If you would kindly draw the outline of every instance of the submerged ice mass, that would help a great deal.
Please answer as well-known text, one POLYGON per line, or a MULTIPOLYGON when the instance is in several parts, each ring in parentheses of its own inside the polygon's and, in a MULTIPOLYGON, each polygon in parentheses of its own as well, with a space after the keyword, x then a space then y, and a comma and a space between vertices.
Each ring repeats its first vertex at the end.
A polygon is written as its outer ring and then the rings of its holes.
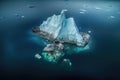
POLYGON ((73 17, 67 18, 66 19, 65 13, 67 10, 65 9, 61 11, 60 15, 54 15, 56 14, 52 15, 54 16, 48 17, 46 21, 43 21, 43 22, 39 27, 35 28, 33 28, 33 32, 37 34, 41 37, 48 40, 49 42, 50 40, 50 43, 46 45, 46 46, 43 50, 42 55, 45 60, 49 62, 56 62, 60 60, 60 58, 64 56, 65 54, 64 50, 69 50, 66 47, 66 43, 69 44, 76 45, 72 47, 72 49, 76 50, 75 47, 76 46, 76 48, 80 47, 80 49, 85 47, 88 44, 90 36, 89 34, 81 32, 79 32, 79 30, 77 26, 73 17))

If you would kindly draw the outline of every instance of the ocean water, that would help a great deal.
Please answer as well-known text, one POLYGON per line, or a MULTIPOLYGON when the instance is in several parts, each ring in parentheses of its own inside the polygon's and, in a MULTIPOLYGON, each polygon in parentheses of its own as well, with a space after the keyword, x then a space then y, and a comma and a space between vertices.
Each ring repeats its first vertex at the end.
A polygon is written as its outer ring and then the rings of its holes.
POLYGON ((72 1, 74 0, 66 1, 32 1, 33 0, 27 1, 9 1, 5 0, 7 1, 1 1, 0 6, 0 37, 1 35, 0 42, 0 76, 1 80, 10 79, 24 80, 25 79, 29 80, 42 79, 70 79, 68 78, 75 79, 81 79, 83 80, 88 79, 86 80, 92 79, 96 80, 111 79, 115 80, 120 79, 120 24, 120 2, 118 1, 72 1), (63 67, 62 67, 58 64, 52 64, 45 61, 36 59, 34 56, 37 53, 41 53, 43 48, 45 47, 44 42, 45 41, 41 41, 41 38, 33 33, 32 32, 32 27, 38 26, 46 19, 54 14, 60 14, 60 13, 62 9, 68 9, 68 12, 66 12, 66 16, 69 17, 74 17, 76 24, 81 32, 86 32, 91 31, 90 35, 91 35, 92 44, 90 45, 90 49, 85 51, 82 51, 76 54, 73 53, 73 54, 65 56, 65 57, 69 58, 72 63, 72 68, 69 70, 63 67), (35 6, 33 7, 28 7, 30 6, 35 6))

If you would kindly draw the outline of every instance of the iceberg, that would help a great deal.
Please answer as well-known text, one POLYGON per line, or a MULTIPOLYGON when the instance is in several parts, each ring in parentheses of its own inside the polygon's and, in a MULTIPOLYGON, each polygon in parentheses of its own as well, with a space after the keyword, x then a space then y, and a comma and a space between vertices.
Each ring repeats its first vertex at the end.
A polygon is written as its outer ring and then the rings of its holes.
MULTIPOLYGON (((82 32, 80 32, 77 26, 73 17, 66 18, 65 13, 67 10, 65 9, 61 11, 60 15, 56 15, 54 14, 53 16, 49 17, 44 21, 43 22, 40 26, 36 27, 33 28, 32 31, 41 37, 45 39, 49 42, 51 42, 45 46, 42 53, 41 53, 44 60, 48 61, 49 62, 57 63, 65 54, 65 50, 71 50, 74 49, 72 50, 80 51, 88 44, 90 37, 90 35, 86 33, 82 32), (66 46, 67 45, 71 45, 71 47, 70 47, 66 46), (70 48, 68 49, 66 49, 68 48, 66 47, 70 48), (76 46, 78 47, 73 47, 76 46)), ((70 65, 71 67, 71 63, 68 59, 64 59, 63 62, 64 63, 66 63, 70 65)), ((36 57, 38 57, 37 55, 36 57)))
POLYGON ((56 14, 52 15, 54 16, 48 17, 46 21, 43 21, 43 22, 39 27, 35 28, 33 28, 33 32, 34 32, 43 38, 44 38, 53 42, 56 41, 62 42, 63 43, 67 43, 74 44, 78 46, 82 46, 82 47, 86 45, 88 43, 90 36, 89 34, 84 33, 84 34, 79 32, 79 31, 78 27, 77 27, 73 17, 67 18, 66 19, 65 13, 67 10, 65 9, 63 10, 62 10, 60 15, 54 15, 56 14))
POLYGON ((43 58, 38 54, 39 53, 35 54, 35 58, 39 59, 43 58))

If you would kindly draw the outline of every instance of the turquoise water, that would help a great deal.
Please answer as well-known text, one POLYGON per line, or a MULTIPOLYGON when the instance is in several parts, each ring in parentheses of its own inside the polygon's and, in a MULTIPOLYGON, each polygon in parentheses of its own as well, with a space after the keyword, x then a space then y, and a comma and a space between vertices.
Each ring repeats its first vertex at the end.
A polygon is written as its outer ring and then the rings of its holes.
POLYGON ((10 79, 14 78, 19 79, 39 79, 43 78, 48 79, 69 79, 67 78, 76 79, 78 78, 83 79, 96 79, 94 80, 103 79, 120 79, 119 75, 120 73, 120 68, 119 70, 120 64, 120 13, 119 15, 120 7, 120 2, 114 1, 98 1, 94 2, 82 1, 84 2, 76 1, 50 1, 52 2, 44 1, 31 2, 27 1, 18 1, 20 2, 15 1, 11 2, 9 1, 5 1, 1 3, 0 12, 0 37, 1 35, 0 42, 1 46, 0 59, 0 71, 1 77, 10 79), (43 40, 42 42, 40 37, 32 33, 31 29, 33 28, 31 27, 39 26, 42 22, 43 21, 47 19, 47 17, 52 16, 55 12, 55 14, 59 14, 62 9, 64 9, 64 8, 68 9, 68 12, 66 13, 67 17, 74 17, 77 26, 79 27, 80 31, 85 32, 91 31, 91 36, 92 40, 90 47, 87 47, 87 50, 84 51, 83 49, 79 48, 71 48, 74 50, 72 51, 81 50, 76 53, 69 51, 70 55, 66 55, 63 57, 68 58, 69 58, 72 63, 72 68, 71 70, 67 70, 59 65, 52 64, 45 61, 41 59, 42 60, 39 60, 33 57, 37 53, 41 53, 45 45, 44 41, 43 40), (84 14, 80 14, 80 8, 84 9, 83 8, 87 10, 88 11, 84 14), (30 5, 34 5, 37 7, 33 8, 28 7, 29 3, 30 5), (101 8, 102 9, 96 9, 95 7, 97 6, 101 8), (116 18, 111 18, 110 16, 114 16, 116 18), (23 18, 19 17, 21 16, 26 16, 23 18), (15 13, 19 14, 17 17, 15 13))

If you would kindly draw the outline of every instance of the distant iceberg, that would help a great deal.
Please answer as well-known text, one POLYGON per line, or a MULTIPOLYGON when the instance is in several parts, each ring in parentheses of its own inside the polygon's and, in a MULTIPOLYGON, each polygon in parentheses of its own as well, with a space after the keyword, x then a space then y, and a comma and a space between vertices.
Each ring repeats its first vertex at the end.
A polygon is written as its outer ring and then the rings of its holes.
POLYGON ((62 10, 60 15, 54 15, 56 14, 52 15, 54 16, 48 17, 46 21, 43 21, 43 22, 39 27, 35 28, 33 28, 33 32, 37 33, 38 35, 48 40, 53 41, 58 41, 63 43, 67 43, 74 44, 78 46, 85 46, 88 42, 90 37, 91 36, 85 33, 80 33, 78 27, 77 27, 73 17, 67 18, 65 16, 65 12, 68 10, 64 9, 62 10))

